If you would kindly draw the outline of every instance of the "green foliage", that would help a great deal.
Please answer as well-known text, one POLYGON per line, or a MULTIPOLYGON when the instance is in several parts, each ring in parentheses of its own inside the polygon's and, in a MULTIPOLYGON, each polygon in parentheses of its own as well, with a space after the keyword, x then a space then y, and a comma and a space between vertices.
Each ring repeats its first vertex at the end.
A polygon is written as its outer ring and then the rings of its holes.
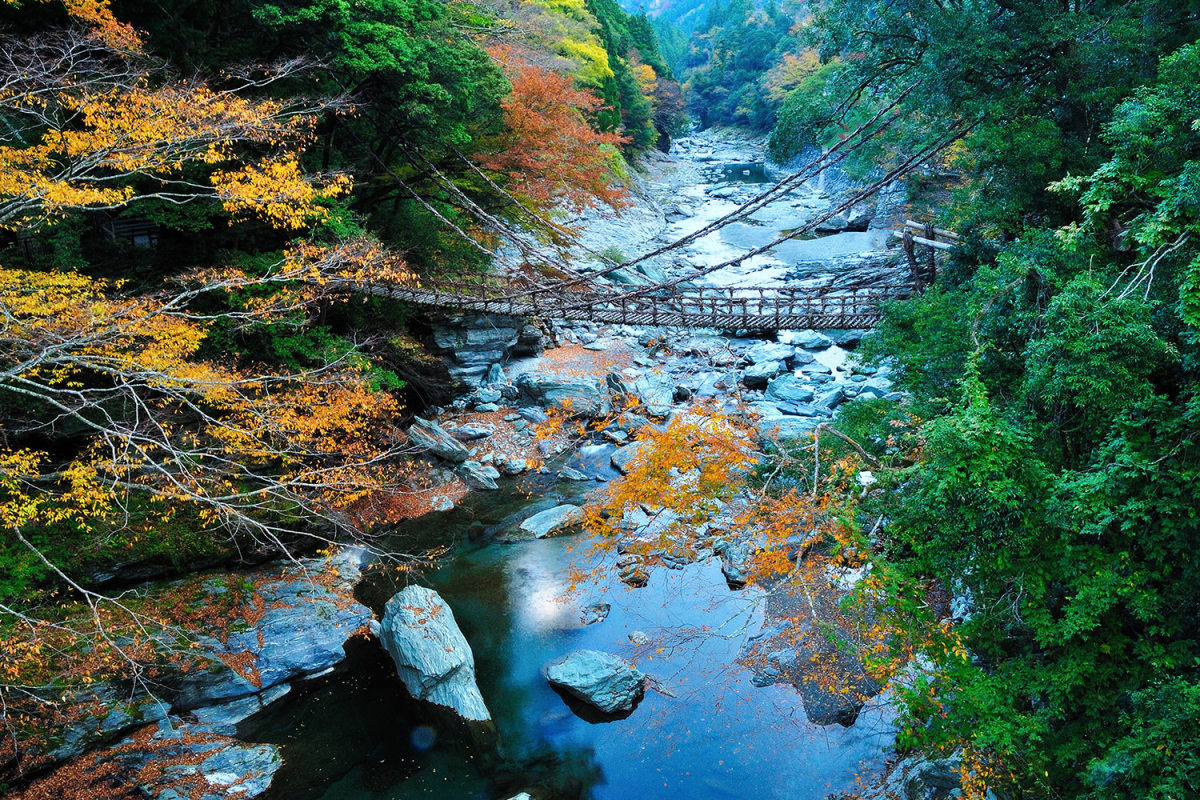
POLYGON ((932 288, 918 298, 890 307, 881 329, 863 346, 868 357, 891 360, 895 382, 912 397, 898 408, 919 425, 889 454, 885 407, 849 409, 838 422, 877 457, 892 459, 870 504, 890 521, 885 545, 900 586, 922 586, 932 577, 974 605, 960 631, 973 659, 940 664, 929 691, 910 692, 901 745, 914 747, 971 746, 992 757, 993 784, 1013 797, 1188 797, 1199 784, 1197 679, 1200 669, 1200 565, 1194 553, 1200 534, 1196 503, 1200 466, 1200 107, 1200 44, 1193 3, 1144 2, 1057 6, 1022 1, 991 9, 974 4, 834 2, 819 13, 811 36, 828 62, 784 104, 773 144, 780 156, 829 134, 915 81, 903 125, 883 148, 904 153, 904 142, 935 133, 960 119, 985 118, 952 161, 965 174, 944 212, 968 235, 932 288))
POLYGON ((796 50, 797 42, 789 33, 795 22, 793 16, 781 10, 777 2, 767 2, 759 11, 749 0, 731 0, 728 6, 721 6, 720 0, 713 0, 708 12, 708 19, 693 32, 683 65, 688 91, 688 107, 694 119, 703 127, 718 125, 741 125, 760 131, 768 131, 775 122, 775 103, 769 99, 765 83, 770 69, 780 61, 783 53, 796 50))
POLYGON ((280 29, 283 36, 298 39, 304 51, 333 54, 330 67, 344 89, 355 92, 365 102, 371 102, 371 121, 385 132, 417 147, 452 146, 463 148, 471 143, 475 131, 498 123, 499 100, 507 93, 507 83, 483 50, 470 39, 455 32, 454 7, 435 0, 372 0, 350 4, 334 0, 315 0, 299 8, 286 8, 267 3, 254 13, 260 23, 280 29), (387 99, 383 107, 371 101, 387 99))

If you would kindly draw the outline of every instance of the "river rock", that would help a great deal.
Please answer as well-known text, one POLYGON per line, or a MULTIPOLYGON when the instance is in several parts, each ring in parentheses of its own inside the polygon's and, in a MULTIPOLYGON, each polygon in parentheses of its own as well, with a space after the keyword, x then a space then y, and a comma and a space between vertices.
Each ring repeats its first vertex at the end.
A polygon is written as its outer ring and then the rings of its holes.
POLYGON ((735 590, 744 588, 747 584, 753 550, 749 543, 738 540, 726 540, 719 542, 713 546, 713 552, 720 557, 722 564, 722 573, 730 589, 735 590))
POLYGON ((664 379, 658 376, 648 375, 637 379, 634 384, 633 390, 648 413, 654 417, 663 417, 670 413, 675 397, 674 387, 664 379))
POLYGON ((780 338, 797 347, 809 350, 825 349, 833 345, 834 341, 828 336, 813 330, 804 330, 785 333, 780 338))
POLYGON ((628 661, 616 655, 593 650, 579 650, 547 666, 545 674, 550 684, 606 713, 612 713, 632 710, 644 695, 645 675, 628 661))
POLYGON ((492 363, 488 369, 485 378, 485 384, 493 386, 499 386, 507 383, 507 378, 500 363, 492 363))
POLYGON ((611 462, 616 469, 624 475, 628 473, 632 461, 645 449, 649 447, 649 442, 639 441, 619 448, 614 451, 611 456, 611 462))
POLYGON ((791 416, 781 416, 761 419, 757 427, 759 438, 779 442, 783 442, 804 439, 811 439, 811 434, 820 420, 813 417, 791 416))
MULTIPOLYGON (((592 477, 584 473, 579 470, 569 466, 565 466, 559 472, 559 477, 565 480, 580 482, 592 481, 592 477)), ((607 435, 615 432, 605 432, 607 435)), ((614 433, 620 433, 619 431, 614 433)))
POLYGON ((495 433, 495 426, 489 424, 469 423, 454 428, 451 432, 452 437, 460 441, 474 441, 486 438, 495 433))
POLYGON ((416 698, 449 708, 466 720, 485 721, 492 719, 477 686, 473 654, 449 607, 435 590, 417 586, 408 586, 392 597, 386 605, 378 636, 396 665, 398 674, 410 693, 416 698))
POLYGON ((582 625, 589 625, 598 623, 605 620, 611 611, 611 604, 597 601, 584 606, 581 610, 580 621, 582 625))
POLYGON ((304 569, 288 569, 280 578, 256 580, 255 592, 264 607, 261 617, 252 625, 229 633, 223 641, 208 637, 199 638, 201 647, 194 651, 201 661, 181 677, 173 710, 186 710, 256 694, 279 684, 328 669, 345 659, 344 643, 355 631, 365 627, 371 618, 370 610, 353 599, 348 588, 358 570, 346 558, 339 558, 331 568, 319 561, 303 562, 304 569), (314 579, 314 575, 328 568, 343 570, 343 586, 331 588, 314 579), (235 671, 226 661, 243 665, 235 671))
POLYGON ((568 407, 574 413, 586 416, 605 416, 611 409, 607 393, 596 379, 580 377, 568 377, 539 373, 525 373, 517 378, 516 385, 523 399, 545 407, 558 406, 568 407))
POLYGON ((496 478, 500 477, 500 472, 493 467, 484 465, 479 462, 470 460, 462 463, 457 471, 465 484, 471 488, 485 490, 497 490, 496 478))
MULTIPOLYGON (((775 376, 785 368, 783 361, 763 361, 751 365, 744 370, 742 381, 747 388, 758 388, 766 386, 769 380, 775 376)), ((715 396, 710 394, 705 396, 715 396)))
POLYGON ((797 403, 805 403, 813 400, 814 392, 803 380, 792 374, 788 373, 769 381, 766 392, 766 396, 770 400, 797 403))
POLYGON ((413 425, 409 428, 407 433, 410 441, 416 446, 446 460, 458 463, 466 461, 470 455, 469 450, 436 422, 419 418, 414 419, 413 425))
POLYGON ((504 361, 520 340, 523 330, 519 331, 517 322, 511 318, 492 315, 472 314, 450 320, 436 321, 431 325, 434 343, 445 358, 450 375, 473 386, 481 384, 493 364, 504 361))
POLYGON ((822 410, 811 404, 805 403, 778 402, 773 405, 778 411, 785 415, 794 416, 807 416, 805 417, 819 416, 823 414, 822 410))
MULTIPOLYGON (((168 766, 159 780, 138 787, 154 800, 225 800, 229 798, 255 798, 265 793, 283 762, 279 749, 275 744, 252 744, 240 742, 223 743, 214 750, 199 750, 199 753, 213 752, 197 764, 187 763, 190 759, 185 755, 181 764, 168 766)), ((162 758, 163 753, 155 753, 153 757, 162 758)), ((187 752, 185 744, 182 752, 187 752)))
POLYGON ((826 414, 831 414, 846 398, 844 390, 841 386, 837 386, 825 392, 815 400, 815 406, 826 414))
POLYGON ((540 512, 530 517, 520 524, 520 529, 538 538, 545 538, 563 532, 579 522, 582 518, 583 512, 580 507, 569 504, 564 504, 540 512))
POLYGON ((846 329, 844 330, 832 330, 827 332, 828 336, 832 339, 834 343, 844 348, 851 349, 857 346, 861 341, 866 332, 862 330, 854 329, 846 329))
POLYGON ((754 364, 777 361, 787 361, 795 355, 795 348, 779 342, 763 342, 748 349, 745 356, 754 364))
MULTIPOLYGON (((863 800, 936 800, 957 796, 955 790, 961 791, 961 752, 956 752, 945 758, 939 759, 916 755, 898 761, 889 772, 885 780, 859 792, 857 796, 863 800)), ((989 798, 994 798, 995 794, 989 789, 985 795, 989 798)))

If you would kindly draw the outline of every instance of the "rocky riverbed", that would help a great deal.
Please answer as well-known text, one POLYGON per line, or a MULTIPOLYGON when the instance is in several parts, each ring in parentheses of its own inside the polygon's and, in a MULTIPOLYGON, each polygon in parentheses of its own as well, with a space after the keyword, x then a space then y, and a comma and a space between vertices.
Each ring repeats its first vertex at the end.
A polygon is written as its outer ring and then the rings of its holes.
MULTIPOLYGON (((142 782, 150 797, 274 798, 531 797, 813 797, 854 787, 857 774, 879 768, 892 731, 886 698, 847 705, 804 689, 800 651, 772 641, 772 627, 787 610, 745 581, 752 544, 729 535, 696 552, 602 558, 578 542, 577 524, 588 490, 618 478, 637 450, 637 433, 705 402, 748 410, 760 437, 777 445, 802 439, 846 402, 894 395, 886 373, 853 359, 862 331, 687 331, 554 324, 473 315, 433 320, 431 345, 468 389, 447 407, 429 409, 408 434, 426 454, 431 513, 396 528, 397 547, 442 546, 450 555, 423 572, 360 563, 349 554, 292 568, 268 567, 250 577, 261 609, 236 630, 203 640, 199 660, 151 704, 103 703, 117 710, 72 728, 46 763, 120 760, 129 776, 166 752, 178 763, 168 780, 142 782), (606 420, 583 439, 538 435, 539 426, 564 405, 581 419, 606 420), (567 595, 572 567, 591 574, 590 599, 567 595), (314 583, 307 571, 338 576, 314 583)), ((632 189, 632 206, 618 217, 592 212, 578 218, 583 269, 600 267, 587 253, 627 257, 696 230, 764 189, 780 168, 765 164, 759 140, 709 132, 679 139, 673 156, 656 156, 632 189)), ((896 256, 884 248, 890 217, 887 199, 832 220, 821 237, 794 241, 777 251, 703 277, 713 285, 794 285, 893 271, 896 256)), ((661 259, 608 278, 624 284, 648 283, 723 260, 778 236, 827 208, 846 186, 836 174, 661 259)))

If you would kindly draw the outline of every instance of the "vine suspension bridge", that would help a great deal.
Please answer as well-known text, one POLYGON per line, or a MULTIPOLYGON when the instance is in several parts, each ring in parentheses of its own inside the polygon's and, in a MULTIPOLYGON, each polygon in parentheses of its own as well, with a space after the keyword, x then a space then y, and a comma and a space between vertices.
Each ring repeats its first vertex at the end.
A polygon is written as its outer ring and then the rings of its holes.
MULTIPOLYGON (((475 204, 433 165, 422 161, 442 187, 494 231, 562 277, 558 279, 523 272, 447 275, 374 285, 369 292, 419 306, 456 311, 634 325, 752 330, 868 328, 880 323, 883 303, 919 294, 936 276, 935 251, 948 249, 959 239, 955 234, 909 220, 896 235, 901 238, 911 280, 882 278, 857 284, 798 287, 715 287, 696 284, 696 279, 770 251, 782 243, 812 232, 821 224, 869 198, 886 185, 903 178, 970 132, 979 122, 962 122, 901 160, 872 183, 840 203, 779 238, 720 263, 705 266, 651 285, 617 287, 596 280, 682 247, 725 226, 745 218, 841 161, 903 116, 898 104, 914 89, 913 85, 823 154, 726 215, 677 240, 623 263, 612 262, 597 272, 585 276, 551 256, 540 253, 525 238, 475 204), (926 247, 926 258, 917 259, 915 246, 926 247)), ((401 180, 392 175, 438 218, 469 239, 401 180)), ((534 222, 562 232, 558 227, 534 215, 534 222)))
POLYGON ((883 302, 911 297, 932 279, 934 249, 947 249, 950 244, 935 237, 957 238, 945 231, 929 232, 912 221, 905 224, 923 231, 924 237, 905 235, 905 249, 914 278, 912 283, 806 287, 703 287, 671 281, 622 291, 580 278, 543 285, 531 277, 488 274, 444 276, 429 280, 375 287, 373 293, 419 306, 518 317, 535 317, 643 326, 756 330, 869 328, 879 323, 883 302), (921 264, 913 254, 913 243, 929 247, 929 262, 921 264))

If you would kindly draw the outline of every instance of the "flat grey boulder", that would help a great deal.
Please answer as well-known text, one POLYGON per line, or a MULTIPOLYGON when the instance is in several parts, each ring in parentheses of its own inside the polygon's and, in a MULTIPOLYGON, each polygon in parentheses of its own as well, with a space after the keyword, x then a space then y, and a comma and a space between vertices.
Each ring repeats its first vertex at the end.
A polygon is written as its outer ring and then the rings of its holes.
POLYGON ((788 343, 807 350, 824 349, 831 346, 835 343, 830 337, 816 331, 810 330, 805 330, 792 333, 788 335, 788 343))
POLYGON ((566 408, 577 414, 588 416, 603 416, 612 409, 606 392, 602 387, 600 380, 585 378, 577 378, 535 373, 527 373, 519 376, 515 382, 522 399, 546 407, 558 406, 566 408))
POLYGON ((778 342, 764 342, 749 348, 746 352, 746 356, 754 364, 775 361, 787 361, 795 355, 794 347, 778 342))
POLYGON ((462 463, 468 459, 470 454, 467 448, 436 422, 420 418, 416 418, 407 432, 410 441, 417 447, 443 459, 457 463, 462 463))
POLYGON ((564 504, 537 513, 525 520, 519 527, 524 531, 531 534, 537 538, 546 538, 562 532, 581 521, 584 512, 580 507, 569 504, 564 504))
POLYGON ((807 403, 813 399, 814 392, 803 380, 789 373, 775 378, 768 383, 766 395, 769 400, 781 401, 793 403, 807 403))
POLYGON ((763 361, 751 365, 744 371, 742 381, 747 388, 758 388, 766 386, 769 380, 777 375, 786 367, 782 361, 763 361))
POLYGON ((593 650, 578 650, 547 666, 545 674, 549 683, 605 713, 612 713, 632 710, 644 694, 646 676, 629 662, 616 655, 593 650))
POLYGON ((377 634, 396 665, 399 676, 413 697, 452 709, 465 720, 488 721, 491 717, 477 685, 473 654, 450 609, 438 593, 425 587, 410 586, 398 592, 388 602, 377 634))

